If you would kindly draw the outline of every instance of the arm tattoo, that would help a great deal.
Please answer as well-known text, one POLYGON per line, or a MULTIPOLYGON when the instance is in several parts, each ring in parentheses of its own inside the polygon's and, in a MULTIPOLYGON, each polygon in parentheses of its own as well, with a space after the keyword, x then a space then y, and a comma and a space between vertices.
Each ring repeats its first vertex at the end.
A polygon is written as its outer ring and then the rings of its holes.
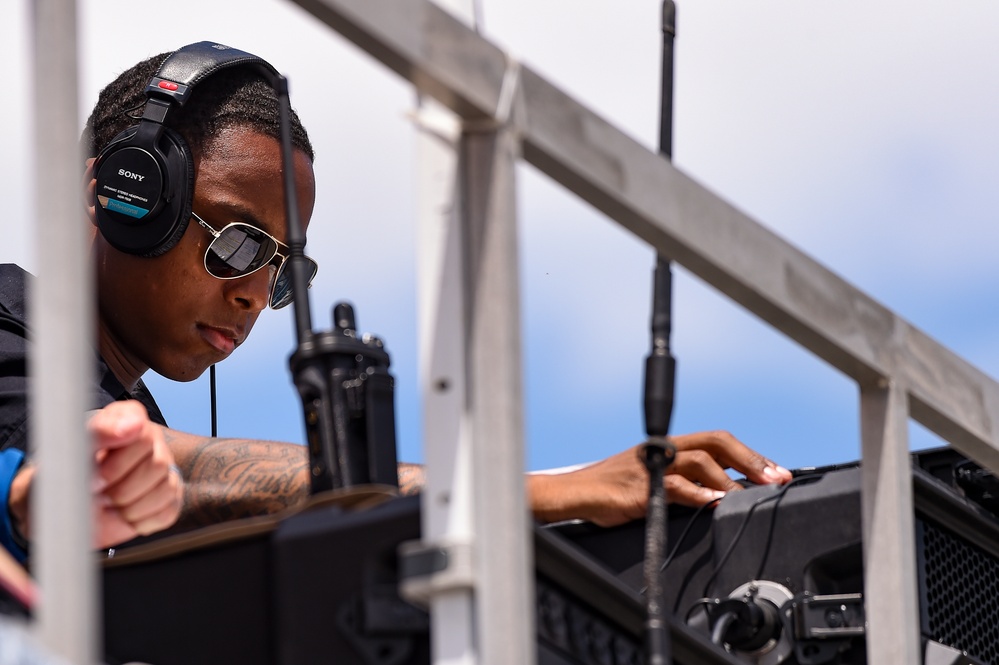
MULTIPOLYGON (((308 498, 310 488, 307 472, 307 451, 300 445, 237 439, 201 439, 190 448, 189 454, 177 458, 186 482, 184 513, 181 520, 183 526, 200 526, 248 516, 272 513, 300 504, 308 498)), ((168 430, 168 444, 173 438, 168 430)))
MULTIPOLYGON (((185 480, 185 506, 178 525, 181 529, 197 527, 249 516, 274 513, 304 503, 310 495, 311 489, 308 471, 308 451, 303 445, 230 438, 208 438, 180 433, 164 427, 165 436, 185 480)), ((418 493, 424 486, 424 468, 417 464, 399 463, 398 470, 400 493, 406 495, 418 493)))

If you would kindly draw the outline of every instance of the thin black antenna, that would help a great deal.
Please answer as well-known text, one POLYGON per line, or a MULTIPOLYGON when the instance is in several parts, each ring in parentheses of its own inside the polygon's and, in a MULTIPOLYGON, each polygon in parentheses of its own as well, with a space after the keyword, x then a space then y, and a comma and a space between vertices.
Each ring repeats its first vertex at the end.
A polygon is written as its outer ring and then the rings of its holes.
POLYGON ((664 0, 662 11, 662 25, 663 41, 661 79, 660 143, 659 152, 669 161, 672 156, 672 129, 674 73, 673 50, 676 32, 676 10, 675 3, 671 0, 664 0))
POLYGON ((312 335, 311 313, 308 296, 308 278, 304 250, 306 239, 299 214, 291 134, 291 111, 287 78, 278 74, 273 85, 279 102, 282 159, 287 221, 287 244, 289 248, 289 256, 288 261, 292 276, 293 300, 297 339, 300 344, 312 335))
MULTIPOLYGON (((645 573, 646 583, 645 661, 649 665, 668 665, 672 663, 670 632, 664 613, 664 595, 659 575, 666 550, 667 500, 664 479, 666 469, 675 457, 675 448, 667 436, 674 402, 675 362, 670 352, 672 276, 669 259, 659 252, 654 270, 651 327, 652 347, 645 365, 644 410, 647 439, 644 450, 650 485, 648 513, 646 523, 645 573)), ((675 34, 675 5, 673 0, 664 0, 662 7, 662 32, 663 36, 660 132, 660 154, 669 161, 672 155, 673 49, 675 34)))
POLYGON ((287 224, 288 264, 291 271, 297 343, 289 362, 295 384, 303 403, 312 493, 374 483, 398 487, 398 480, 394 409, 394 380, 388 371, 390 361, 381 339, 370 335, 357 335, 352 307, 347 302, 334 305, 334 330, 314 332, 312 328, 304 250, 306 240, 298 209, 291 132, 291 112, 287 79, 278 75, 273 83, 278 99, 287 224))
MULTIPOLYGON (((674 403, 675 361, 670 352, 672 279, 670 261, 664 254, 658 254, 654 271, 651 329, 652 335, 652 348, 646 362, 645 389, 645 419, 646 431, 649 436, 665 437, 668 433, 674 403)), ((671 0, 664 0, 662 16, 663 47, 662 60, 662 80, 659 153, 667 160, 671 160, 672 152, 673 60, 673 44, 675 36, 675 3, 671 0)))

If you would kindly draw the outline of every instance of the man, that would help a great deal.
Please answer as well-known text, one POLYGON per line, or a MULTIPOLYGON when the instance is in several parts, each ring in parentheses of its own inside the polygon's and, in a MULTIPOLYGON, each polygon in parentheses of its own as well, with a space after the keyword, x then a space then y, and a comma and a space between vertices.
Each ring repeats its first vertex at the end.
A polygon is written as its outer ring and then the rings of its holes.
MULTIPOLYGON (((256 67, 229 67, 200 81, 182 108, 161 105, 163 131, 190 165, 193 186, 174 226, 150 247, 136 248, 116 227, 117 212, 133 216, 146 198, 134 193, 117 200, 117 191, 132 184, 104 175, 120 142, 140 139, 156 106, 145 93, 168 53, 137 63, 103 90, 83 133, 89 156, 85 173, 90 242, 98 291, 98 378, 94 399, 97 412, 88 425, 95 438, 97 546, 106 547, 178 524, 187 527, 280 510, 303 502, 309 491, 306 449, 298 444, 211 438, 170 430, 140 378, 149 369, 177 381, 193 381, 211 365, 228 357, 245 339, 263 308, 283 306, 285 216, 277 104, 270 85, 256 67), (235 245, 250 238, 255 253, 243 262, 235 245)), ((33 477, 45 471, 24 461, 28 424, 23 270, 9 266, 0 268, 0 366, 8 368, 0 378, 0 494, 8 508, 0 532, 0 542, 21 557, 32 530, 27 509, 33 477)), ((570 474, 528 476, 529 502, 536 518, 547 521, 581 517, 607 526, 644 516, 648 476, 634 448, 570 474)), ((679 452, 666 481, 673 501, 699 506, 739 487, 724 470, 731 467, 758 483, 786 482, 790 475, 725 432, 711 432, 673 437, 679 452)), ((293 113, 294 170, 301 218, 307 225, 315 200, 314 153, 305 130, 293 113)), ((421 486, 421 468, 403 464, 399 473, 401 491, 414 492, 421 486)), ((134 180, 141 171, 123 167, 116 172, 134 180)))

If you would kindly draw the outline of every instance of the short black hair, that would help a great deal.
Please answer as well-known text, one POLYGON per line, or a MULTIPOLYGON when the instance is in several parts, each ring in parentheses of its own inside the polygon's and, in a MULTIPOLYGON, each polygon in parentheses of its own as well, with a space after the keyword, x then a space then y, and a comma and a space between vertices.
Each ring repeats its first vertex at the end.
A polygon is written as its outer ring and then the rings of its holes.
MULTIPOLYGON (((237 66, 227 69, 200 82, 185 106, 170 113, 165 124, 176 131, 185 139, 194 155, 202 155, 216 136, 224 129, 235 127, 248 127, 265 135, 280 140, 279 110, 277 98, 270 84, 257 69, 237 66)), ((167 52, 145 59, 122 73, 102 90, 87 122, 81 140, 87 156, 95 157, 120 133, 137 123, 146 101, 145 88, 171 53, 167 52)), ((309 137, 297 114, 291 111, 292 145, 303 151, 313 161, 315 156, 309 137)))

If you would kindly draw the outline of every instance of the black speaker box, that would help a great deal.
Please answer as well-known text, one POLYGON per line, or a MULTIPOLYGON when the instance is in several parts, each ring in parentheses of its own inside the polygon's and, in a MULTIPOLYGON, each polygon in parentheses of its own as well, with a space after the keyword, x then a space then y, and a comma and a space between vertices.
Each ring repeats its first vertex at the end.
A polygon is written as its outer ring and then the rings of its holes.
MULTIPOLYGON (((866 662, 861 596, 864 586, 859 463, 834 467, 797 470, 791 486, 760 486, 729 494, 714 510, 695 511, 676 507, 670 509, 667 549, 675 551, 661 577, 668 605, 675 617, 704 634, 710 633, 709 601, 746 593, 750 586, 777 594, 773 600, 816 597, 840 599, 836 606, 824 605, 810 629, 813 636, 832 627, 835 639, 802 640, 787 629, 782 637, 786 653, 779 658, 761 651, 740 654, 744 662, 859 665, 866 662)), ((912 455, 920 626, 923 640, 947 646, 970 657, 969 662, 999 665, 999 520, 997 516, 999 489, 994 477, 950 449, 937 449, 912 455)), ((636 591, 643 587, 644 523, 635 523, 612 529, 599 529, 587 524, 566 524, 553 527, 636 591)))
MULTIPOLYGON (((236 526, 228 538, 189 536, 190 543, 152 556, 126 555, 104 570, 105 659, 111 665, 134 661, 156 665, 214 665, 218 663, 304 665, 335 662, 339 665, 422 665, 430 663, 429 618, 424 610, 400 599, 397 589, 399 572, 398 545, 420 536, 419 498, 393 498, 373 508, 349 511, 336 508, 315 509, 283 519, 270 528, 236 526)), ((538 661, 540 665, 642 665, 644 605, 639 594, 553 530, 537 528, 534 532, 537 600, 538 661)), ((735 665, 739 662, 697 632, 676 622, 671 629, 674 665, 735 665)))

